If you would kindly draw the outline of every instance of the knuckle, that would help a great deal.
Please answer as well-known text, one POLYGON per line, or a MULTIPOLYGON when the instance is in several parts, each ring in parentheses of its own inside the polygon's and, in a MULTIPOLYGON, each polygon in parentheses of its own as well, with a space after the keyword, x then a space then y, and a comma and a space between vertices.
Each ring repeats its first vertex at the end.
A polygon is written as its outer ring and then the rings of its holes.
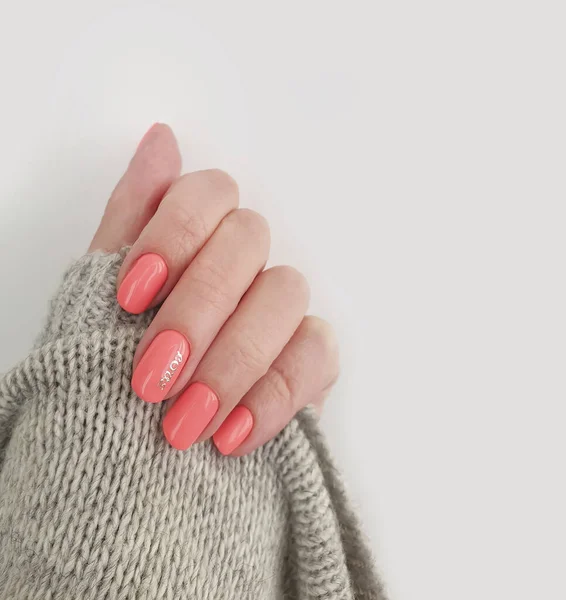
POLYGON ((166 197, 173 195, 178 193, 183 194, 185 189, 191 185, 194 177, 194 173, 184 173, 177 178, 167 193, 166 197))
POLYGON ((299 271, 293 267, 285 265, 273 267, 264 273, 268 276, 274 278, 278 286, 286 291, 285 293, 291 294, 308 304, 310 297, 310 286, 305 276, 299 271))
POLYGON ((294 413, 296 408, 296 400, 299 395, 299 383, 292 373, 285 370, 276 362, 274 362, 266 375, 273 398, 277 403, 287 408, 289 412, 294 413))
POLYGON ((179 248, 179 252, 184 255, 187 248, 198 248, 203 244, 207 236, 207 230, 203 218, 197 212, 189 210, 182 202, 177 202, 171 208, 171 221, 174 225, 173 234, 176 238, 176 243, 171 245, 174 248, 179 248))
POLYGON ((238 186, 235 180, 225 172, 218 169, 211 169, 184 174, 178 178, 167 193, 167 197, 173 197, 180 201, 187 198, 194 198, 204 202, 210 205, 211 200, 219 203, 226 208, 226 211, 237 207, 239 203, 239 195, 238 186))
POLYGON ((338 351, 338 347, 336 335, 333 326, 322 318, 316 316, 308 315, 303 319, 303 325, 306 335, 314 344, 317 348, 323 351, 324 356, 330 356, 338 351))
POLYGON ((338 341, 335 331, 331 324, 321 318, 310 315, 304 318, 301 327, 312 351, 316 354, 317 362, 322 365, 326 374, 325 378, 329 388, 335 382, 338 377, 340 369, 340 361, 338 341))
POLYGON ((269 244, 270 232, 269 224, 264 216, 254 210, 248 209, 235 209, 225 219, 229 224, 239 229, 245 233, 246 237, 265 241, 269 244))
POLYGON ((269 358, 261 344, 252 336, 242 331, 238 335, 238 345, 233 356, 234 360, 240 369, 247 372, 252 372, 260 377, 266 374, 269 362, 269 358))
POLYGON ((222 314, 227 314, 231 312, 233 308, 233 301, 228 293, 224 284, 225 274, 213 260, 200 260, 198 270, 191 278, 191 293, 202 302, 202 311, 205 313, 211 308, 222 314))
POLYGON ((226 193, 228 195, 238 197, 239 195, 239 188, 235 179, 226 172, 220 169, 210 169, 199 172, 208 187, 211 188, 216 192, 226 193))

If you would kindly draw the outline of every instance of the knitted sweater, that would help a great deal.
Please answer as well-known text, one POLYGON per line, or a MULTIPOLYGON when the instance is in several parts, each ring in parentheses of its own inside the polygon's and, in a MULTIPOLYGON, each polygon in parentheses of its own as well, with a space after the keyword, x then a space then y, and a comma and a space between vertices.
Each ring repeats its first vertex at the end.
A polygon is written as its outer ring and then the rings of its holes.
POLYGON ((184 453, 171 448, 162 435, 161 420, 167 404, 147 404, 136 397, 129 384, 134 350, 153 313, 134 316, 121 311, 115 299, 116 276, 124 254, 87 254, 70 267, 52 304, 46 327, 30 355, 0 380, 0 598, 12 600, 71 600, 284 599, 384 599, 383 593, 356 521, 314 419, 308 411, 300 414, 271 442, 244 458, 222 457, 209 442, 197 444, 184 453))

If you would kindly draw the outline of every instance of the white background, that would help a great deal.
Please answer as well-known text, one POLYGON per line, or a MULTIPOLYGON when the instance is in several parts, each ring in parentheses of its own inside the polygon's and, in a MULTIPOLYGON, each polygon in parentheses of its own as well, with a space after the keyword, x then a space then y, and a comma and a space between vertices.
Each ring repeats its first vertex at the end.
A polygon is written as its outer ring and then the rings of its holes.
POLYGON ((261 211, 271 220, 273 240, 272 263, 293 263, 309 276, 313 291, 311 310, 334 322, 342 342, 343 374, 323 421, 365 524, 392 600, 565 599, 566 531, 564 371, 565 359, 564 219, 566 146, 565 44, 563 2, 514 0, 358 2, 190 2, 51 1, 11 2, 0 3, 0 178, 1 370, 23 357, 37 331, 63 268, 86 248, 110 192, 144 131, 157 119, 170 123, 179 137, 187 170, 220 166, 239 181, 243 204, 261 211))

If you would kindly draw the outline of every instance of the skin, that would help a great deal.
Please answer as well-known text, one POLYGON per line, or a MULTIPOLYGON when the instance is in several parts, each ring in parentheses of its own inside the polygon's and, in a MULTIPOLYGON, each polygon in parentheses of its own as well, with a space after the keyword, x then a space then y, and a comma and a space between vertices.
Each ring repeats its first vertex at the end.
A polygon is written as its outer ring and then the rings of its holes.
POLYGON ((305 316, 309 300, 309 286, 304 276, 289 265, 264 269, 269 254, 270 236, 267 220, 256 212, 239 208, 238 186, 230 176, 218 169, 180 175, 181 159, 175 137, 168 125, 156 124, 146 133, 128 167, 112 194, 89 250, 114 252, 126 245, 132 245, 118 276, 118 287, 137 259, 147 253, 156 253, 165 259, 168 267, 167 280, 152 302, 152 307, 163 303, 139 344, 134 359, 133 370, 155 336, 163 330, 171 329, 184 334, 191 343, 191 356, 166 398, 175 398, 192 382, 204 381, 217 393, 220 405, 218 411, 198 440, 206 440, 214 434, 235 406, 245 405, 253 415, 253 427, 249 435, 232 454, 236 456, 247 454, 271 439, 306 405, 314 404, 320 412, 325 398, 339 374, 338 349, 331 325, 316 316, 305 316))

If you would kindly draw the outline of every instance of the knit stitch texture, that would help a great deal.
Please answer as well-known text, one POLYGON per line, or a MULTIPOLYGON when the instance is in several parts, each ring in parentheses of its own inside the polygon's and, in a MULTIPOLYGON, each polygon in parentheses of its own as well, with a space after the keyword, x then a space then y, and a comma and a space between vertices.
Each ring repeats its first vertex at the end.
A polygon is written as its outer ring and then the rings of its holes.
POLYGON ((371 558, 314 418, 305 410, 275 439, 246 458, 222 457, 208 441, 179 453, 165 442, 160 425, 166 406, 145 403, 136 397, 130 386, 133 353, 153 313, 133 316, 122 311, 115 300, 116 278, 125 251, 118 254, 87 254, 70 267, 51 307, 47 324, 31 354, 0 380, 0 598, 4 600, 180 600, 271 599, 380 600, 384 598, 371 558))

